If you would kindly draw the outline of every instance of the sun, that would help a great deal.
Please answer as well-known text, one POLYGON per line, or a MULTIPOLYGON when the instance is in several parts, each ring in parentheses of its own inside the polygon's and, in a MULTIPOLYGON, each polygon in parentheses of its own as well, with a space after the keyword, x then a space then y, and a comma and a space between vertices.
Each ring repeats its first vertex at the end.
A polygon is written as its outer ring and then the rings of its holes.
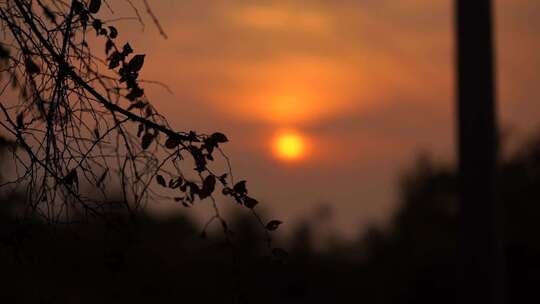
POLYGON ((306 148, 305 140, 302 136, 297 133, 293 132, 284 132, 279 134, 275 137, 273 145, 274 147, 274 152, 278 158, 289 161, 298 160, 304 157, 306 148))

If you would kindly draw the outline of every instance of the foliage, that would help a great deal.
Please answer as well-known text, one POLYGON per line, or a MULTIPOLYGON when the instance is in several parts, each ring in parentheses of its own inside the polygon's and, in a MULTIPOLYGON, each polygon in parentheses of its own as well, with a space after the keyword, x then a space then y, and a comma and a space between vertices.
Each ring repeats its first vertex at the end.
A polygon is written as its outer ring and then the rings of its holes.
MULTIPOLYGON (((12 148, 16 178, 2 185, 25 186, 26 200, 25 216, 38 216, 50 223, 64 223, 81 214, 87 217, 102 217, 109 211, 107 189, 120 188, 123 198, 117 203, 131 214, 139 212, 150 199, 169 199, 186 207, 206 199, 210 200, 215 213, 204 228, 214 221, 219 221, 228 240, 231 234, 214 198, 220 191, 222 195, 249 209, 260 223, 270 245, 269 231, 276 229, 275 225, 266 226, 254 209, 259 202, 249 195, 245 181, 234 181, 228 158, 220 148, 229 140, 223 133, 204 134, 193 131, 178 132, 173 129, 147 98, 140 75, 145 65, 145 55, 135 50, 129 42, 120 42, 119 31, 112 22, 99 18, 100 12, 110 5, 106 1, 96 0, 49 1, 8 0, 0 2, 0 22, 3 41, 0 45, 1 74, 3 78, 1 93, 5 96, 15 91, 19 91, 19 97, 0 103, 2 118, 0 125, 17 147, 12 148), (93 50, 87 39, 93 35, 104 44, 105 53, 101 55, 93 50), (226 165, 223 173, 213 169, 211 164, 218 160, 226 165), (185 169, 192 161, 194 169, 185 169)), ((167 37, 145 0, 145 8, 162 35, 167 37)), ((136 7, 132 6, 141 21, 136 7)))

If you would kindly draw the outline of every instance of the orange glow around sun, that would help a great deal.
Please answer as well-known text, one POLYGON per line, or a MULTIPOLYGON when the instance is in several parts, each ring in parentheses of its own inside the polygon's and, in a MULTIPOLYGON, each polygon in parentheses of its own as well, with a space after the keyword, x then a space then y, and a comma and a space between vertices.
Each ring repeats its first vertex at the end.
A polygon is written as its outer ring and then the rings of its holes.
POLYGON ((293 132, 284 132, 277 135, 274 140, 274 152, 277 157, 283 160, 290 161, 302 159, 305 155, 306 145, 305 140, 300 134, 293 132))

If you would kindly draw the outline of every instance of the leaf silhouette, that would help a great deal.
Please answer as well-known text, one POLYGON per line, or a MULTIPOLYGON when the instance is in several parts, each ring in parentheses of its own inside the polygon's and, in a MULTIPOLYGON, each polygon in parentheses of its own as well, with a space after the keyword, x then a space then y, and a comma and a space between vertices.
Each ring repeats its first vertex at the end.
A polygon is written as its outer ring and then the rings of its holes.
POLYGON ((230 195, 232 193, 232 189, 228 187, 224 187, 222 190, 222 194, 225 195, 230 195))
POLYGON ((180 142, 182 142, 180 137, 176 137, 170 137, 166 140, 165 144, 166 148, 170 149, 174 149, 182 143, 180 142))
POLYGON ((200 192, 199 191, 199 196, 202 200, 203 199, 211 195, 215 188, 215 186, 216 180, 214 175, 209 175, 204 179, 202 188, 200 192))
POLYGON ((174 189, 179 187, 183 183, 183 179, 181 176, 174 179, 171 179, 168 185, 169 187, 170 188, 174 189))
POLYGON ((189 193, 192 198, 194 197, 194 195, 199 193, 200 191, 199 186, 193 182, 186 182, 185 186, 189 187, 189 193))
POLYGON ((272 220, 267 223, 266 228, 267 230, 272 231, 276 230, 283 222, 278 220, 272 220))
POLYGON ((74 169, 72 169, 64 178, 64 182, 69 185, 73 185, 74 183, 78 184, 78 178, 77 171, 74 169))
POLYGON ((142 148, 146 150, 150 145, 152 142, 154 138, 154 135, 150 134, 151 133, 147 133, 142 137, 142 141, 141 144, 142 148))
POLYGON ((114 69, 119 66, 120 60, 121 59, 115 56, 111 58, 109 63, 108 68, 112 70, 113 69, 114 69))
POLYGON ((102 25, 103 25, 101 20, 99 19, 94 19, 92 22, 92 26, 95 30, 96 31, 96 35, 99 35, 100 29, 101 31, 102 25))
POLYGON ((157 183, 162 186, 165 187, 166 187, 166 183, 165 178, 161 175, 157 175, 156 178, 157 183))
POLYGON ((215 189, 215 185, 216 181, 215 177, 212 175, 210 175, 206 177, 203 183, 203 190, 210 195, 212 194, 215 189))
POLYGON ((216 132, 212 134, 211 137, 215 142, 219 143, 223 143, 228 142, 228 138, 222 133, 218 132, 216 132))
POLYGON ((250 209, 253 209, 258 203, 259 202, 255 199, 248 196, 246 196, 243 201, 245 206, 250 209))
POLYGON ((112 39, 116 38, 118 36, 118 32, 116 28, 114 26, 110 26, 108 27, 109 29, 109 37, 112 39))
POLYGON ((130 92, 130 93, 126 95, 126 98, 131 101, 133 101, 140 97, 142 97, 144 94, 144 90, 138 87, 134 87, 130 92))
POLYGON ((233 188, 234 192, 239 193, 237 194, 243 195, 247 194, 246 182, 247 181, 243 180, 236 183, 233 188))
POLYGON ((128 65, 130 70, 134 72, 138 72, 142 67, 144 63, 145 55, 138 54, 140 55, 136 55, 129 61, 128 65))
POLYGON ((89 4, 88 9, 90 13, 94 14, 98 13, 101 6, 101 0, 91 0, 89 4))
POLYGON ((81 13, 84 9, 84 6, 79 1, 75 0, 74 2, 73 0, 73 8, 75 13, 77 14, 81 13))
MULTIPOLYGON (((245 210, 255 208, 260 203, 248 194, 245 180, 239 182, 225 172, 233 173, 228 156, 218 146, 229 141, 226 135, 220 132, 177 131, 162 113, 152 106, 151 101, 145 94, 146 82, 139 78, 143 67, 149 67, 143 50, 137 52, 120 37, 113 15, 112 0, 30 1, 24 0, 0 1, 0 21, 10 25, 1 29, 5 42, 0 43, 0 74, 7 74, 6 85, 13 85, 20 95, 4 111, 9 132, 15 135, 15 139, 0 139, 0 143, 25 156, 15 158, 16 165, 28 170, 16 170, 17 182, 37 186, 28 194, 28 203, 43 201, 79 204, 87 215, 106 217, 106 228, 132 219, 116 211, 124 202, 128 210, 132 202, 140 207, 156 196, 176 201, 186 207, 193 207, 201 199, 220 196, 222 192, 227 200, 241 204, 240 209, 257 217, 261 232, 269 233, 255 211, 245 210), (98 189, 105 197, 105 190, 116 188, 125 195, 117 200, 93 198, 92 192, 98 189), (156 194, 154 187, 168 193, 156 194), (88 45, 100 41, 96 48, 88 45), (44 150, 43 139, 47 144, 44 150)), ((228 236, 233 236, 224 219, 217 213, 215 224, 221 223, 228 236)), ((143 1, 148 13, 162 33, 158 21, 147 4, 143 1)), ((28 211, 41 213, 41 208, 32 208, 28 211)), ((117 249, 122 250, 126 246, 121 242, 117 249)))
POLYGON ((131 44, 127 43, 123 46, 123 48, 122 52, 123 56, 126 56, 132 53, 133 51, 133 50, 130 45, 131 44))

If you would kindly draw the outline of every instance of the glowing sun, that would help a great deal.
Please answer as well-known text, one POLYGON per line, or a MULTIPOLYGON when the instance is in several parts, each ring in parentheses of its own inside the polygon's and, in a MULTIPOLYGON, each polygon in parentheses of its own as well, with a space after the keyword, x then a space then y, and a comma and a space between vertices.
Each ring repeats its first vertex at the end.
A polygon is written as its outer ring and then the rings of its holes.
POLYGON ((283 160, 297 160, 302 158, 305 154, 305 139, 300 135, 296 133, 290 132, 285 132, 279 134, 275 137, 273 145, 274 151, 277 157, 283 160))

